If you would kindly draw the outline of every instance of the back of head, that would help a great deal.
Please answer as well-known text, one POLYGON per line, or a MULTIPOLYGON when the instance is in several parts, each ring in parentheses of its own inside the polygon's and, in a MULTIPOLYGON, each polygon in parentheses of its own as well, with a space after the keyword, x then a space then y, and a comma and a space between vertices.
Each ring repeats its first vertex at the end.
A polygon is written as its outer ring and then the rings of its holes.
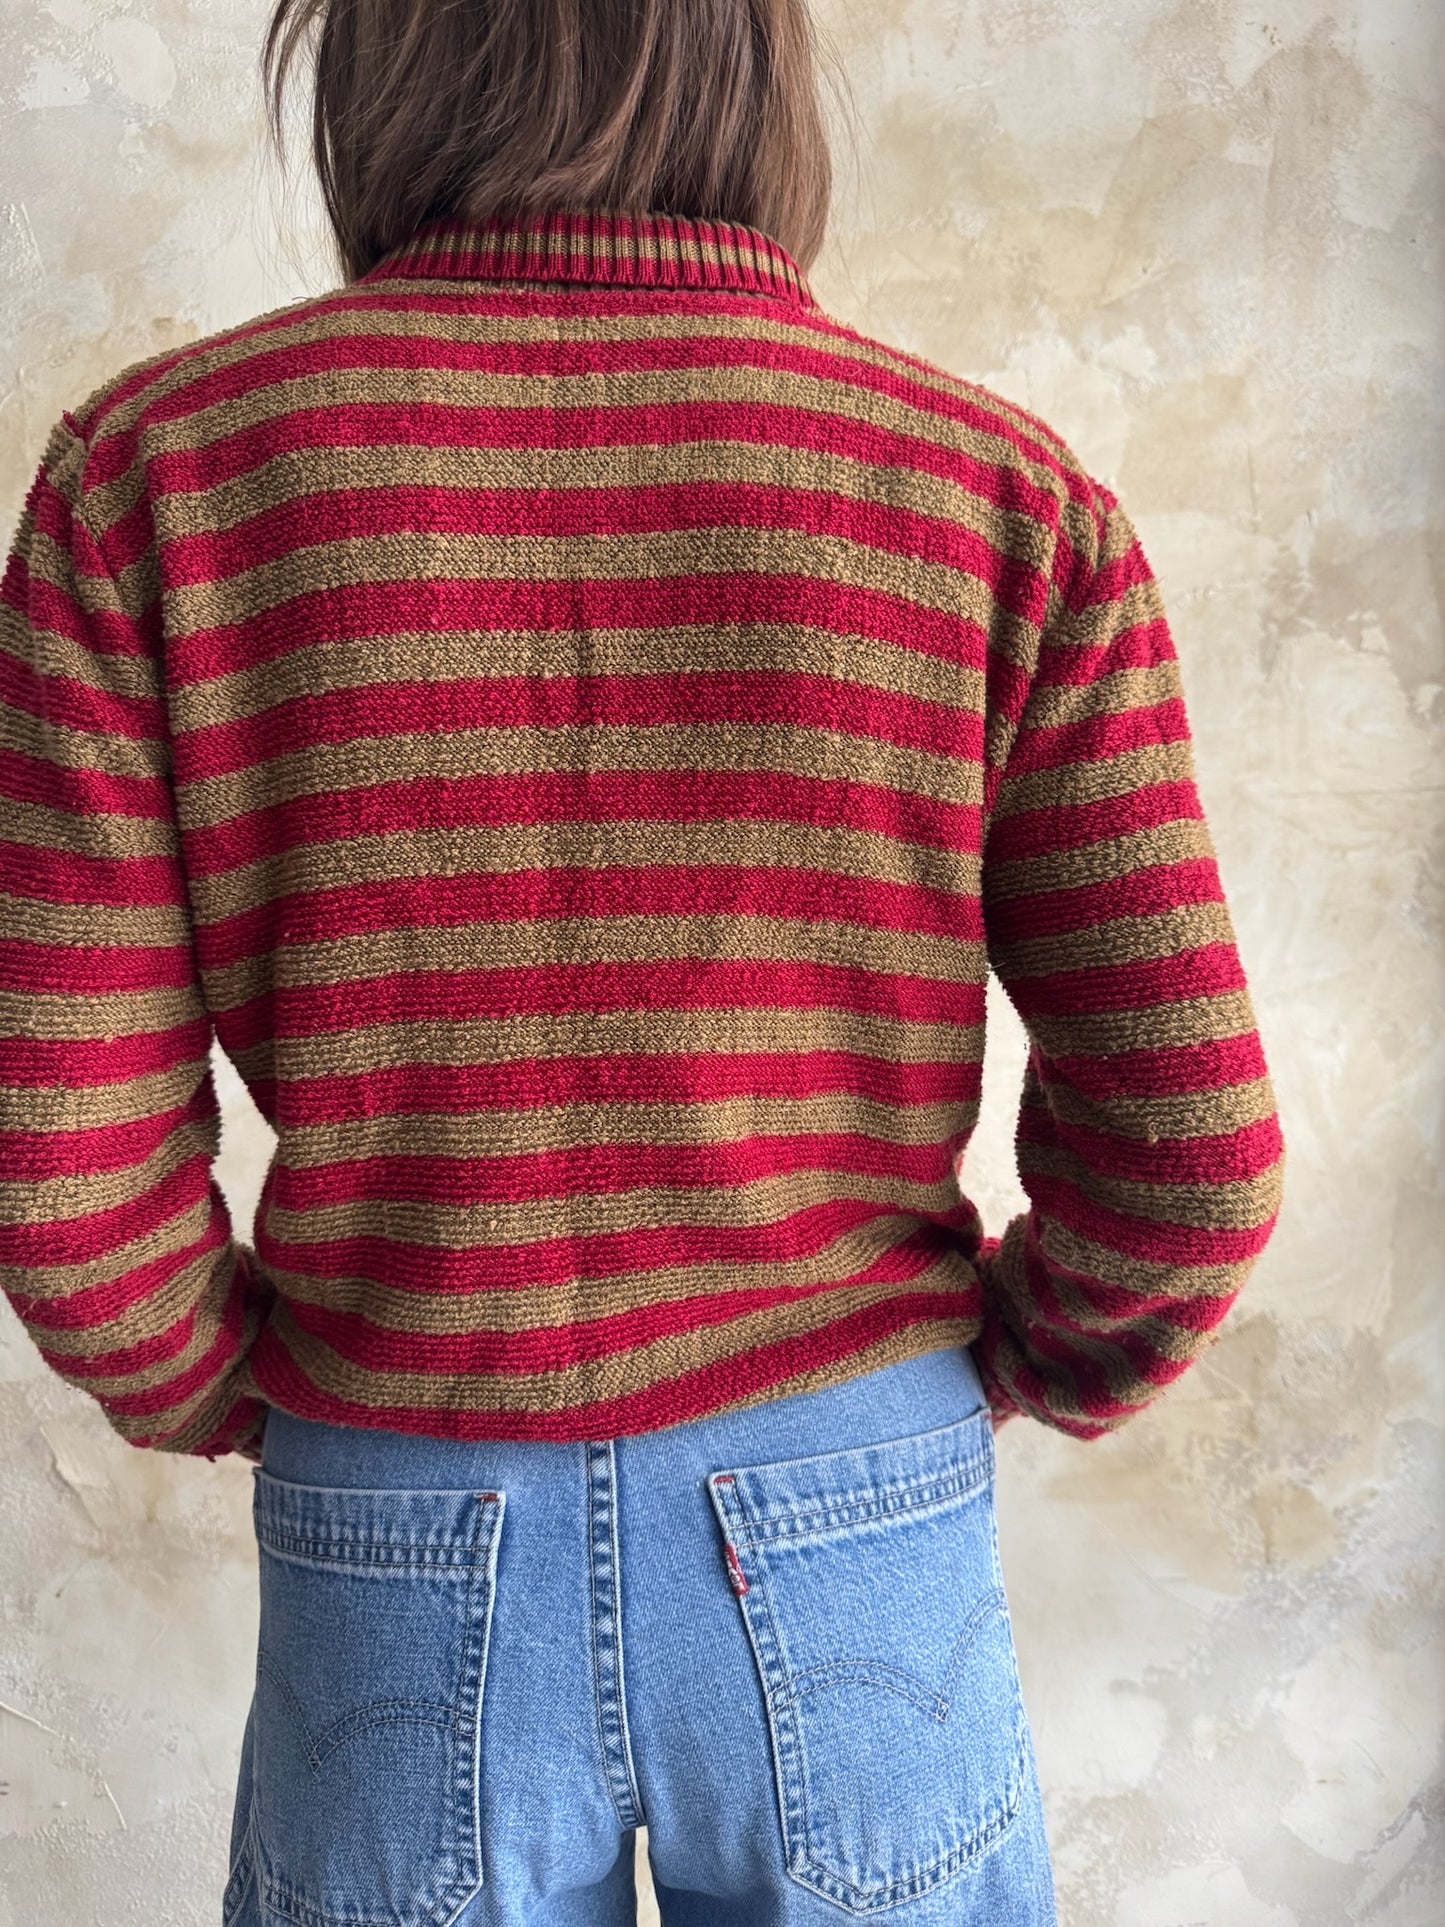
POLYGON ((274 134, 282 140, 283 104, 298 58, 314 62, 311 148, 344 274, 356 279, 430 218, 554 210, 652 211, 744 223, 771 235, 805 271, 822 248, 833 173, 819 93, 818 47, 806 0, 401 0, 278 0, 264 45, 263 66, 274 134))

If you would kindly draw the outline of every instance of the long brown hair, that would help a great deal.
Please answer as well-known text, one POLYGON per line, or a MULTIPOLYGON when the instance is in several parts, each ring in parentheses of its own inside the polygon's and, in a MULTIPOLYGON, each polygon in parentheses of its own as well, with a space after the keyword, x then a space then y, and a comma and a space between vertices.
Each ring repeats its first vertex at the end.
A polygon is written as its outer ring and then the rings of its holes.
POLYGON ((311 149, 343 272, 353 280, 432 218, 590 209, 668 214, 749 224, 772 237, 806 271, 822 247, 832 194, 832 165, 819 92, 819 46, 806 0, 278 0, 264 44, 261 69, 277 151, 284 150, 284 101, 298 54, 314 55, 311 149))

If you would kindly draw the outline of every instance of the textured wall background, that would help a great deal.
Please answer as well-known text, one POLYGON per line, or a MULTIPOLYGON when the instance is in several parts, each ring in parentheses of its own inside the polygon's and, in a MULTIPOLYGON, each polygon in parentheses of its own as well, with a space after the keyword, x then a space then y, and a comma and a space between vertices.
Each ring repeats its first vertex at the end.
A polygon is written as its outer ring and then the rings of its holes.
MULTIPOLYGON (((862 168, 855 177, 842 124, 835 235, 810 278, 830 313, 1005 394, 1049 420, 1132 510, 1172 611, 1209 813, 1291 1145, 1285 1218, 1216 1347, 1158 1406, 1113 1438, 1082 1446, 1022 1423, 1001 1434, 999 1492, 1004 1559, 1051 1823, 1064 1927, 1427 1927, 1445 1910, 1445 1812, 1436 1752, 1445 1682, 1440 1640, 1442 1003, 1440 529, 1442 298, 1439 11, 1423 0, 1106 0, 818 0, 857 102, 862 168)), ((6 1464, 0 1566, 0 1927, 212 1927, 224 1874, 233 1783, 255 1649, 254 1559, 245 1468, 134 1452, 40 1363, 7 1306, 0 1305, 0 1425, 6 1464)), ((314 206, 264 168, 254 63, 264 0, 6 0, 0 21, 5 379, 0 488, 12 522, 52 420, 120 366, 325 285, 314 206)), ((968 1176, 994 1230, 1019 1203, 1010 1140, 1022 1041, 1000 1000, 983 1125, 968 1176)), ((245 1228, 271 1148, 270 1135, 222 1060, 228 1131, 219 1173, 245 1228)))

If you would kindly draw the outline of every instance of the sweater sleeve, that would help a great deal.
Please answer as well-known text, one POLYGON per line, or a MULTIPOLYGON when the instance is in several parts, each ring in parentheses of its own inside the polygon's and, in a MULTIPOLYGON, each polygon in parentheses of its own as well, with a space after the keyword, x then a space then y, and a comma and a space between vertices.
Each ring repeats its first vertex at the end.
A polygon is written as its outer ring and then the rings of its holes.
POLYGON ((977 1254, 986 1315, 974 1350, 996 1418, 1021 1413, 1083 1440, 1116 1429, 1164 1391, 1207 1348, 1271 1233, 1280 1209, 1285 1151, 1273 1093, 1196 780, 1179 665, 1157 583, 1129 518, 1110 492, 1095 482, 1096 502, 1057 621, 1047 622, 989 813, 982 878, 989 961, 1030 1038, 1015 1144, 1027 1208, 977 1254))
POLYGON ((55 427, 27 497, 0 589, 0 1285, 48 1365, 99 1403, 113 1429, 134 1446, 215 1458, 234 1450, 255 1462, 266 1406, 242 1384, 243 1364, 272 1296, 249 1248, 234 1241, 225 1201, 209 1172, 219 1144, 219 1111, 209 1057, 212 1029, 198 980, 176 814, 154 597, 141 608, 140 569, 110 567, 82 493, 88 451, 68 414, 55 427))

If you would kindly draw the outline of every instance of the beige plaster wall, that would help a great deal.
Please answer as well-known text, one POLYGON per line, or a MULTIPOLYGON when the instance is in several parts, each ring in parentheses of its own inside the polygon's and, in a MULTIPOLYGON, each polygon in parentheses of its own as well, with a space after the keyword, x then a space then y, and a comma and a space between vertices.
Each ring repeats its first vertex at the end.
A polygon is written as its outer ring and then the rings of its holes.
MULTIPOLYGON (((841 125, 836 231, 812 282, 835 315, 995 388, 1050 420, 1132 509, 1173 613, 1208 808, 1291 1144, 1286 1215, 1216 1347, 1158 1406, 1115 1437, 1083 1446, 1025 1424, 1000 1435, 1002 1545, 1054 1845, 1063 1927, 1425 1927, 1445 1917, 1441 1779, 1442 1062, 1440 494, 1442 315, 1439 13, 1423 0, 1105 0, 818 0, 857 102, 858 174, 841 125)), ((209 1927, 217 1919, 235 1767, 255 1651, 254 1561, 246 1468, 133 1452, 41 1364, 8 1307, 0 1303, 0 1927, 209 1927)), ((263 168, 254 62, 263 0, 5 0, 0 20, 3 503, 12 521, 52 420, 122 364, 322 286, 314 204, 263 168)), ((967 1177, 995 1229, 1019 1202, 1009 1144, 1022 1041, 998 999, 983 1129, 967 1177)), ((219 1173, 245 1229, 272 1141, 224 1060, 227 1132, 219 1173)))

